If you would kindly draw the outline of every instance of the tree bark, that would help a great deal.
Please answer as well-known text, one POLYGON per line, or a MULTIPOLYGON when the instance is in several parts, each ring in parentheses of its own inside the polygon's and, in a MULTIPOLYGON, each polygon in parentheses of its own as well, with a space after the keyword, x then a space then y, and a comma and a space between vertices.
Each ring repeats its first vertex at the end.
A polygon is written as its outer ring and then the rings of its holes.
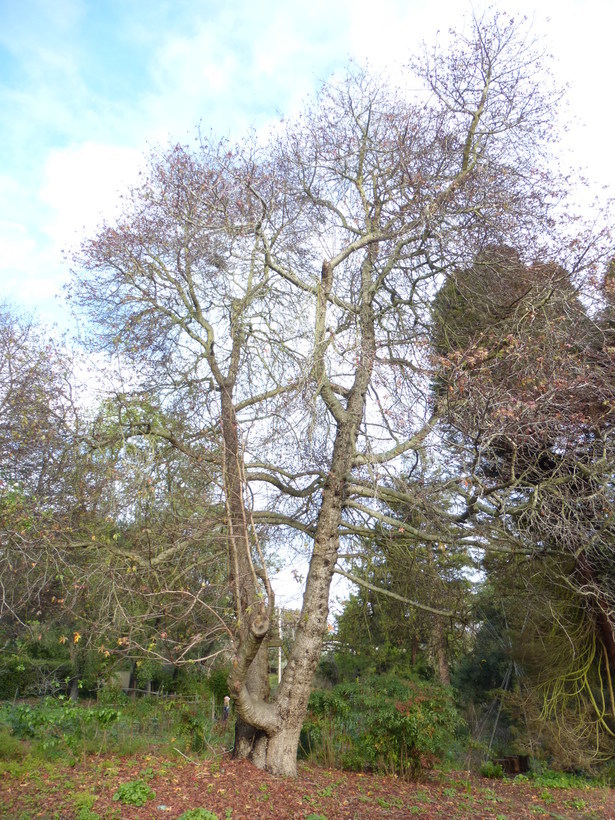
POLYGON ((269 733, 265 769, 276 775, 295 776, 298 741, 307 708, 313 677, 319 661, 326 632, 329 607, 329 593, 339 545, 339 527, 342 516, 345 483, 354 450, 354 425, 350 424, 338 429, 329 476, 324 490, 308 577, 294 645, 276 696, 276 704, 280 725, 276 731, 269 733))
POLYGON ((439 682, 446 686, 450 685, 451 680, 450 675, 450 669, 447 654, 447 647, 445 631, 441 620, 437 618, 435 627, 436 649, 436 653, 439 682))

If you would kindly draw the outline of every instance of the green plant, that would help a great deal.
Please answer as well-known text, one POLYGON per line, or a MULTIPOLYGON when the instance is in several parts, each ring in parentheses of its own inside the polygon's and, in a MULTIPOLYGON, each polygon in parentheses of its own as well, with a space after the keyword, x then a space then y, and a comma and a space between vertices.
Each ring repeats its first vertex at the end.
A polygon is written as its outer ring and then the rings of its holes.
POLYGON ((186 811, 179 816, 178 820, 219 820, 218 815, 206 809, 198 807, 200 808, 190 809, 186 811))
POLYGON ((403 807, 403 802, 400 798, 396 797, 391 797, 386 799, 384 798, 376 798, 376 802, 381 808, 388 809, 393 807, 398 809, 403 807))
POLYGON ((492 788, 488 788, 484 789, 480 789, 480 793, 484 799, 493 802, 502 802, 495 792, 492 788))
POLYGON ((554 797, 549 790, 545 789, 540 793, 540 797, 545 803, 550 804, 555 802, 555 798, 554 797))
POLYGON ((567 804, 572 808, 578 811, 584 810, 587 806, 586 801, 580 798, 576 798, 568 801, 567 804))
POLYGON ((101 816, 97 813, 86 807, 81 807, 78 811, 75 817, 75 820, 101 820, 101 816))
POLYGON ((587 787, 588 783, 587 778, 567 772, 558 772, 547 770, 532 776, 532 779, 536 786, 551 789, 558 789, 581 788, 587 787))
POLYGON ((92 809, 93 806, 97 799, 97 796, 88 791, 79 792, 73 796, 73 800, 74 804, 77 809, 92 809))
POLYGON ((154 744, 169 750, 178 746, 178 737, 183 739, 182 750, 186 745, 191 752, 217 748, 227 739, 215 734, 215 726, 199 716, 193 704, 187 704, 179 700, 162 701, 144 698, 128 702, 120 710, 111 705, 76 703, 49 697, 38 702, 0 705, 0 760, 33 753, 42 759, 85 760, 88 754, 112 753, 123 757, 147 752, 154 744))
POLYGON ((123 691, 120 685, 108 683, 97 691, 97 701, 100 706, 115 706, 119 704, 124 705, 129 704, 129 698, 123 691))
POLYGON ((486 761, 480 766, 480 771, 481 775, 487 778, 492 778, 496 779, 503 778, 504 772, 502 765, 491 761, 486 761))
POLYGON ((180 731, 186 737, 189 749, 193 752, 199 753, 203 751, 206 746, 205 731, 203 721, 196 709, 184 705, 180 712, 181 716, 181 726, 180 731))
POLYGON ((3 727, 0 730, 0 760, 19 760, 26 756, 28 750, 26 745, 21 741, 10 733, 7 728, 3 727))
POLYGON ((148 799, 155 797, 155 792, 142 780, 134 780, 121 785, 113 796, 113 800, 121 802, 129 805, 142 806, 146 803, 148 799))

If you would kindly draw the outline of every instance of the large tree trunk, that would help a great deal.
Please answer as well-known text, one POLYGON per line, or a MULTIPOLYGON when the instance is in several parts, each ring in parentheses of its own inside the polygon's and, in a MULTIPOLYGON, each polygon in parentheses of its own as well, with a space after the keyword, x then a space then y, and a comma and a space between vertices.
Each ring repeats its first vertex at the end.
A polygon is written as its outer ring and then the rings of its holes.
POLYGON ((235 660, 237 674, 231 673, 229 683, 241 717, 241 751, 258 766, 280 776, 296 776, 298 740, 307 708, 313 677, 319 661, 326 632, 329 607, 329 593, 339 547, 339 528, 342 518, 345 485, 352 462, 357 425, 351 422, 338 428, 329 475, 324 489, 312 556, 294 645, 273 703, 265 704, 247 689, 247 676, 241 674, 241 665, 246 661, 240 657, 235 660))
MULTIPOLYGON (((233 757, 237 759, 249 759, 259 768, 265 768, 265 755, 267 743, 267 737, 264 731, 255 727, 246 721, 238 713, 235 724, 235 737, 233 751, 233 757)), ((265 702, 269 699, 270 690, 268 676, 268 642, 265 638, 249 668, 246 675, 246 687, 251 695, 265 702)))
POLYGON ((268 743, 266 753, 266 763, 265 768, 270 772, 278 776, 295 777, 297 772, 297 752, 303 720, 303 714, 293 722, 287 721, 280 731, 268 738, 268 743))
MULTIPOLYGON (((323 641, 327 628, 329 591, 336 559, 343 502, 343 488, 348 466, 348 455, 344 454, 333 461, 332 470, 324 491, 312 558, 307 580, 302 611, 296 633, 295 642, 273 704, 264 704, 253 697, 254 692, 241 692, 239 674, 234 682, 232 672, 229 680, 241 715, 242 748, 256 765, 280 776, 295 776, 299 736, 305 716, 313 677, 321 655, 323 641)), ((336 446, 336 451, 344 450, 343 446, 336 446)))

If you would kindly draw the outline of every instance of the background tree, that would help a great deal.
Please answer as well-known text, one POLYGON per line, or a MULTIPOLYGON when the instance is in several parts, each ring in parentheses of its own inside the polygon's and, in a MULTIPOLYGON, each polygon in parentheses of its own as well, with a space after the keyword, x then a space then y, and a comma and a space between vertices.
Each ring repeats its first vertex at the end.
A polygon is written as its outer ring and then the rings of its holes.
POLYGON ((352 677, 364 672, 404 672, 418 671, 425 676, 435 676, 441 684, 449 685, 451 665, 463 647, 471 584, 467 576, 473 567, 466 550, 447 547, 444 543, 420 545, 415 537, 406 538, 404 524, 410 521, 415 528, 420 525, 415 516, 408 519, 400 515, 400 526, 384 528, 377 535, 377 545, 368 545, 364 554, 356 558, 351 576, 360 582, 359 590, 349 598, 337 622, 338 662, 349 669, 352 677))
POLYGON ((440 390, 447 403, 450 440, 465 448, 463 462, 467 477, 466 499, 475 507, 488 551, 485 565, 506 607, 516 645, 513 650, 530 680, 531 698, 541 692, 535 712, 551 728, 550 746, 570 762, 576 754, 583 761, 609 753, 613 738, 614 604, 611 572, 612 444, 612 350, 606 342, 604 319, 592 319, 579 297, 571 273, 554 264, 525 264, 514 250, 502 247, 490 249, 470 268, 459 271, 440 292, 436 305, 436 344, 442 357, 440 390), (521 612, 513 600, 520 594, 525 604, 521 612), (494 548, 504 554, 489 556, 494 548))
MULTIPOLYGON (((98 651, 116 653, 140 663, 145 657, 177 668, 189 662, 209 660, 229 649, 227 616, 230 603, 224 566, 225 542, 223 511, 217 502, 216 477, 161 437, 143 436, 135 432, 142 424, 165 424, 164 415, 152 400, 131 403, 121 396, 103 407, 92 425, 96 435, 90 438, 91 454, 109 476, 97 512, 105 523, 96 536, 97 563, 90 576, 90 585, 96 585, 98 606, 91 629, 102 637, 98 651)), ((173 427, 178 431, 183 421, 176 415, 173 427)))
POLYGON ((175 666, 228 650, 226 574, 220 565, 221 509, 216 507, 208 484, 203 491, 204 471, 197 472, 181 452, 163 440, 125 439, 123 433, 152 417, 153 405, 128 405, 118 399, 93 418, 76 401, 71 359, 45 331, 5 310, 2 314, 1 337, 2 420, 0 430, 0 500, 2 515, 0 566, 2 632, 6 641, 4 671, 14 676, 10 696, 18 685, 44 692, 67 680, 72 698, 77 696, 79 686, 96 687, 96 675, 112 662, 129 658, 133 665, 147 657, 175 666))
POLYGON ((77 438, 79 421, 73 394, 72 362, 60 344, 47 335, 29 319, 19 316, 6 305, 0 309, 0 543, 0 616, 9 671, 16 673, 12 694, 22 681, 45 687, 54 675, 72 675, 69 649, 58 644, 59 636, 70 635, 71 646, 77 646, 75 622, 65 614, 64 602, 78 598, 72 557, 65 552, 64 543, 80 533, 94 488, 82 481, 83 470, 78 458, 77 438), (54 632, 55 638, 51 643, 44 634, 43 623, 54 632))

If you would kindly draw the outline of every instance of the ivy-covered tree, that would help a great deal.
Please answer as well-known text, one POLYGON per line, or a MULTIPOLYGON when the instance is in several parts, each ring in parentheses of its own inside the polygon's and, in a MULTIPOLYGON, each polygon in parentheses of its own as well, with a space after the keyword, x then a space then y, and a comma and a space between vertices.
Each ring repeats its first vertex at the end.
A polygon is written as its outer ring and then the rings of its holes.
POLYGON ((439 293, 435 306, 435 341, 441 367, 436 387, 448 411, 446 429, 466 475, 465 499, 475 512, 476 527, 486 549, 484 565, 507 610, 516 655, 526 673, 528 702, 535 703, 534 714, 553 729, 550 744, 568 761, 577 754, 584 760, 609 754, 615 734, 615 704, 612 682, 615 671, 615 604, 612 567, 613 451, 613 409, 614 405, 613 354, 605 317, 591 316, 574 285, 574 275, 555 264, 523 262, 519 254, 510 248, 495 246, 478 257, 472 267, 459 270, 439 293))

